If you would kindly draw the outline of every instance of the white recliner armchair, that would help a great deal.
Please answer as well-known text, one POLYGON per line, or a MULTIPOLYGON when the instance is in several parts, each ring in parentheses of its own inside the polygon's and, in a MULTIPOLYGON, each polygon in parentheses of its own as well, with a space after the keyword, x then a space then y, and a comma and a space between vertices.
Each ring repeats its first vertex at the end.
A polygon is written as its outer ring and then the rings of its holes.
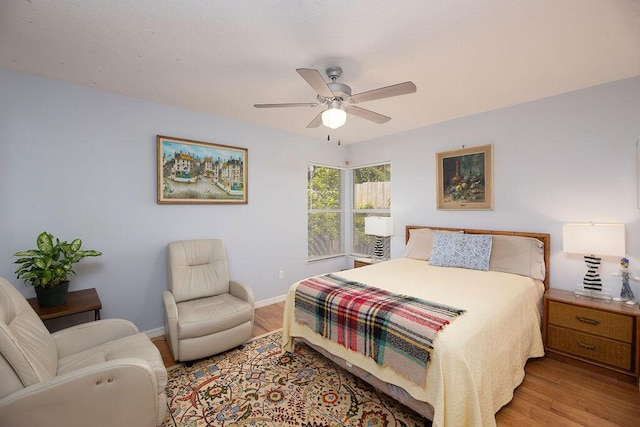
POLYGON ((106 319, 74 326, 51 334, 20 292, 4 279, 0 277, 0 423, 3 427, 32 426, 72 427, 99 426, 158 426, 165 418, 167 373, 158 349, 145 334, 139 333, 135 325, 128 321, 119 319, 106 319))
POLYGON ((221 239, 203 239, 171 242, 167 248, 169 290, 163 293, 163 301, 165 312, 165 333, 174 358, 181 361, 190 361, 219 353, 243 344, 251 338, 254 318, 254 296, 250 288, 238 282, 229 280, 226 252, 221 239))

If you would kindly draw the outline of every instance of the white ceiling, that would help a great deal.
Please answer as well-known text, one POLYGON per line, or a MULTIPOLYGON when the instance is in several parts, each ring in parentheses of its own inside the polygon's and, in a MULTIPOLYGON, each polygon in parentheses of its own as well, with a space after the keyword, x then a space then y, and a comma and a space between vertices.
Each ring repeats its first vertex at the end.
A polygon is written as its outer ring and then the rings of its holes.
POLYGON ((613 81, 640 75, 640 1, 634 0, 285 0, 246 0, 240 1, 188 0, 0 0, 0 67, 105 90, 318 138, 341 139, 342 143, 351 143, 413 129, 443 121, 613 81), (254 109, 253 103, 316 102, 315 93, 296 72, 296 68, 324 69, 336 65, 343 67, 342 81, 356 93, 409 80, 417 84, 418 93, 368 102, 359 106, 393 117, 390 122, 381 125, 350 115, 345 126, 329 133, 329 128, 306 129, 306 125, 317 115, 318 108, 254 109))

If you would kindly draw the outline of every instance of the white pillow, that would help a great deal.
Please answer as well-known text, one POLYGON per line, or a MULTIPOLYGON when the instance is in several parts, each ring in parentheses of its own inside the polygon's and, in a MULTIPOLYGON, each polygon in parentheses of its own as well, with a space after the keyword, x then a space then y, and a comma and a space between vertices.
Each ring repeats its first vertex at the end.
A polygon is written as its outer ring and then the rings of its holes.
POLYGON ((546 272, 544 258, 544 245, 540 240, 529 237, 501 235, 494 235, 489 265, 489 270, 504 272, 522 275, 534 278, 540 280, 544 280, 546 272))
MULTIPOLYGON (((434 230, 426 228, 415 228, 409 230, 409 240, 407 243, 405 257, 415 259, 428 261, 432 253, 433 241, 433 236, 434 230)), ((463 233, 463 230, 458 231, 436 230, 435 231, 439 233, 463 233)))

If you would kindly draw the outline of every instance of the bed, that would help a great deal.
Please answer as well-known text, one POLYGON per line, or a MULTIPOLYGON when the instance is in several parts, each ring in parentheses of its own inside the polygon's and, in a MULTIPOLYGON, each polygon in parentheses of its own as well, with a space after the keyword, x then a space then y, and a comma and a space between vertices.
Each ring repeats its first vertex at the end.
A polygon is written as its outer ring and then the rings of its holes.
POLYGON ((435 335, 423 375, 413 375, 391 366, 381 365, 374 357, 348 348, 342 343, 329 339, 305 318, 300 301, 300 292, 317 278, 306 279, 292 285, 287 295, 283 324, 283 349, 293 352, 296 341, 304 342, 343 367, 432 421, 434 426, 495 425, 495 413, 512 399, 514 390, 524 379, 524 367, 528 358, 544 356, 541 328, 543 295, 549 284, 549 234, 421 226, 406 226, 407 252, 405 256, 364 267, 342 271, 318 279, 337 279, 367 286, 458 310, 460 314, 435 335), (462 243, 473 256, 463 255, 463 266, 458 265, 461 254, 447 250, 462 243), (477 255, 480 260, 480 271, 475 263, 470 268, 466 263, 477 255), (298 308, 296 308, 296 291, 298 291, 298 308))

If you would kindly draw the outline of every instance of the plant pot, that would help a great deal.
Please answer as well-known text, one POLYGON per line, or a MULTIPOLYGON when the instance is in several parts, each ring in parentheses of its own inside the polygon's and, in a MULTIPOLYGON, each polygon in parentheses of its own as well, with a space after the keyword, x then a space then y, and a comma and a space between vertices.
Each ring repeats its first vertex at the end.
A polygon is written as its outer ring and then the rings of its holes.
POLYGON ((66 281, 51 287, 47 286, 43 287, 35 287, 38 303, 40 307, 50 307, 60 305, 65 303, 67 298, 68 291, 69 285, 69 281, 66 281))

